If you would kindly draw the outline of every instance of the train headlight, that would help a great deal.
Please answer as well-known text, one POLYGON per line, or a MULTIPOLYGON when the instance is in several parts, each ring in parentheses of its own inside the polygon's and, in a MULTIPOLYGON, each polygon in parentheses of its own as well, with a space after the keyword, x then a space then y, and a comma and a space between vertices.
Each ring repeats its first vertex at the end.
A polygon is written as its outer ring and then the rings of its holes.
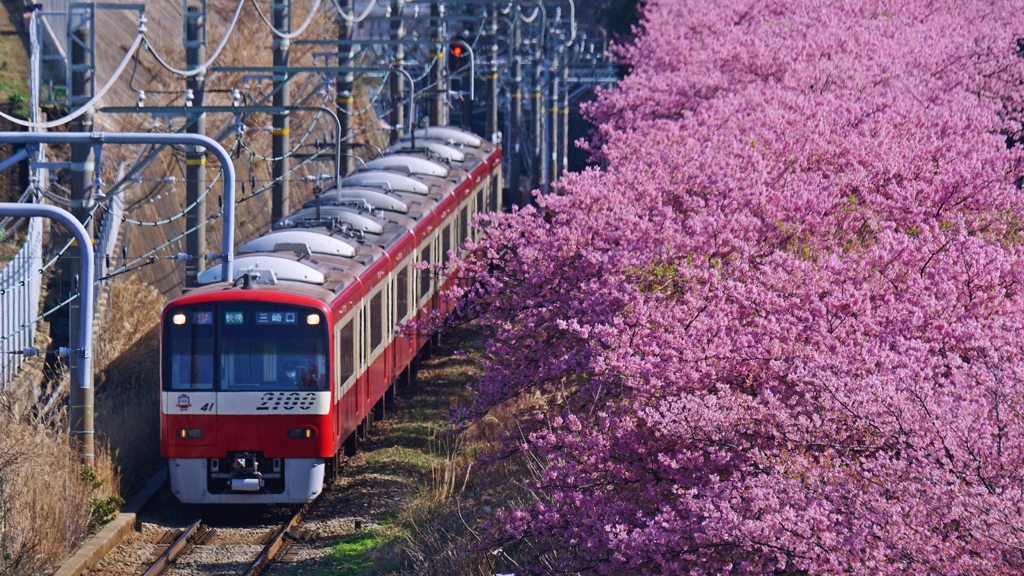
POLYGON ((186 439, 199 439, 203 438, 204 434, 202 428, 183 428, 178 430, 178 434, 179 438, 186 439))
POLYGON ((172 320, 173 324, 178 325, 184 325, 186 322, 186 318, 185 314, 180 313, 173 315, 172 320))
POLYGON ((317 430, 312 427, 302 427, 298 428, 293 428, 288 431, 289 438, 296 439, 300 439, 315 438, 317 435, 317 430))
POLYGON ((320 316, 317 314, 309 314, 307 317, 307 324, 310 325, 318 325, 320 322, 320 316))

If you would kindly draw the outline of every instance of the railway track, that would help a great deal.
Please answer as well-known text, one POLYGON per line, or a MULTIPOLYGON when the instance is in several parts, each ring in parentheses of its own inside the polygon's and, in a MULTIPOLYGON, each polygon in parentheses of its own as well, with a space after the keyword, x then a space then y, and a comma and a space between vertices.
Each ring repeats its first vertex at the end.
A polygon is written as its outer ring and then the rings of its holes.
POLYGON ((290 560, 296 544, 312 536, 300 527, 311 503, 300 508, 275 527, 268 529, 231 526, 215 520, 208 525, 199 518, 184 528, 167 528, 154 537, 154 553, 156 557, 143 576, 209 573, 259 576, 277 559, 290 560), (253 558, 253 549, 259 549, 253 558))

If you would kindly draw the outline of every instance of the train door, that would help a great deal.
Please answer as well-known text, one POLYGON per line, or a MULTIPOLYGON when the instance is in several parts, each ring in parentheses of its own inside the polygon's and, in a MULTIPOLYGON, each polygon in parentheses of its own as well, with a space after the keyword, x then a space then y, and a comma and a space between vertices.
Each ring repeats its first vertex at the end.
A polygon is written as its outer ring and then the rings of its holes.
MULTIPOLYGON (((473 195, 474 199, 472 201, 475 205, 475 214, 479 214, 486 213, 485 200, 484 198, 486 186, 490 183, 488 178, 479 188, 477 188, 473 195)), ((478 242, 482 234, 482 230, 478 228, 474 230, 474 237, 478 242)))
POLYGON ((336 356, 335 381, 335 391, 336 401, 335 422, 336 444, 344 441, 347 436, 353 432, 358 421, 357 414, 358 409, 356 394, 349 393, 356 384, 358 376, 357 369, 358 360, 357 337, 358 312, 354 311, 346 315, 335 327, 336 356))
POLYGON ((384 353, 385 347, 385 316, 388 284, 385 280, 370 290, 366 300, 367 324, 363 332, 366 343, 366 353, 368 380, 365 399, 368 406, 372 406, 381 398, 388 383, 387 364, 387 357, 384 353))
POLYGON ((403 333, 401 326, 409 321, 412 308, 412 285, 411 278, 413 274, 411 257, 398 264, 397 270, 393 276, 394 312, 393 330, 395 331, 393 347, 396 351, 394 369, 396 373, 403 371, 410 364, 414 352, 414 344, 410 342, 410 338, 403 333))
POLYGON ((446 286, 447 276, 447 269, 450 259, 449 254, 453 247, 452 237, 452 233, 454 226, 454 217, 450 217, 449 219, 442 223, 439 235, 439 246, 438 261, 440 265, 437 275, 436 290, 434 300, 434 308, 444 313, 448 312, 446 304, 442 301, 441 294, 446 286))
POLYGON ((389 388, 392 384, 397 376, 396 350, 394 332, 395 310, 395 302, 394 275, 393 270, 389 273, 386 280, 387 288, 387 299, 386 306, 384 335, 385 339, 385 353, 388 363, 388 376, 389 388))
POLYGON ((433 283, 433 273, 432 266, 434 261, 433 250, 434 243, 429 239, 423 243, 419 252, 419 266, 417 266, 416 275, 418 279, 416 294, 416 298, 417 310, 423 311, 427 311, 433 283))
POLYGON ((366 297, 359 303, 359 321, 356 328, 357 338, 357 348, 359 361, 357 370, 359 374, 356 387, 357 404, 356 407, 358 416, 360 420, 365 416, 368 410, 366 403, 367 395, 368 397, 369 374, 367 358, 367 342, 368 344, 367 331, 368 324, 367 317, 368 305, 366 297))
POLYGON ((460 257, 463 253, 463 245, 469 236, 470 216, 469 210, 470 205, 468 200, 461 208, 459 212, 458 225, 459 232, 457 238, 457 244, 459 248, 460 257))
POLYGON ((501 169, 501 163, 499 162, 495 167, 491 177, 490 207, 490 211, 499 212, 502 210, 502 195, 503 181, 501 169))

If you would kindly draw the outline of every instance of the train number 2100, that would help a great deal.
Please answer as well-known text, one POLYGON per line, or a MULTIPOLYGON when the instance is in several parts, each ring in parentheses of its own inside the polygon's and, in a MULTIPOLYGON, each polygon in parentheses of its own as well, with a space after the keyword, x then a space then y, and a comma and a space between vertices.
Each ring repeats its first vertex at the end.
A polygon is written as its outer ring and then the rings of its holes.
POLYGON ((308 410, 316 404, 316 393, 312 392, 267 392, 262 395, 260 405, 255 409, 260 411, 295 410, 308 410))

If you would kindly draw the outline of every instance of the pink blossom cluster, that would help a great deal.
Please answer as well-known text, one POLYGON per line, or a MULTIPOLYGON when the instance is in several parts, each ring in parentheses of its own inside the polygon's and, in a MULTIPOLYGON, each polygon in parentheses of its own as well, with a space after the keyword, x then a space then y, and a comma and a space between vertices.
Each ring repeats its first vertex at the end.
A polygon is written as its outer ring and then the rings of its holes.
POLYGON ((478 413, 500 405, 519 405, 522 433, 507 449, 528 451, 544 466, 528 486, 537 499, 501 512, 487 544, 518 548, 534 572, 625 574, 1021 574, 1024 568, 1024 194, 1016 183, 1024 174, 1018 138, 1024 71, 1017 40, 1024 32, 1024 1, 649 0, 640 37, 621 52, 633 71, 616 89, 604 92, 589 112, 601 125, 591 147, 606 168, 568 176, 559 194, 537 198, 537 206, 491 220, 477 259, 460 263, 471 282, 459 306, 490 332, 482 374, 473 391, 478 413))

